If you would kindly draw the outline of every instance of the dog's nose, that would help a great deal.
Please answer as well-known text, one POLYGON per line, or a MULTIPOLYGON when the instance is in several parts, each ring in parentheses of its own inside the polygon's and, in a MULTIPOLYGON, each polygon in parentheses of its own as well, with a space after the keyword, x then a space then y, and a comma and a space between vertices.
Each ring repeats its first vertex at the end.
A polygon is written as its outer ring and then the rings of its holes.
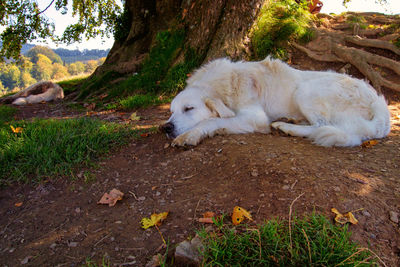
POLYGON ((161 126, 161 130, 166 133, 169 134, 171 134, 174 130, 174 124, 170 122, 167 123, 161 126))

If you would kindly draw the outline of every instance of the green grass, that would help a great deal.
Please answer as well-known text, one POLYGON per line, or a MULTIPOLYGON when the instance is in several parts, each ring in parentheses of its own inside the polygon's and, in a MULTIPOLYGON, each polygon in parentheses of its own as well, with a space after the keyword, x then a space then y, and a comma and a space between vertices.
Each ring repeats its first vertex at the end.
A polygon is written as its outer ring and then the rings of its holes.
POLYGON ((61 86, 66 94, 68 94, 75 91, 79 89, 81 84, 82 84, 87 80, 88 76, 89 75, 80 75, 82 76, 70 78, 62 81, 57 82, 57 84, 61 86))
POLYGON ((260 14, 252 28, 250 36, 254 53, 257 60, 265 58, 268 55, 278 58, 285 58, 287 53, 286 49, 287 45, 290 40, 300 40, 304 42, 310 41, 313 37, 313 33, 309 28, 309 23, 311 22, 312 16, 309 12, 306 3, 298 4, 293 0, 273 0, 267 2, 261 9, 260 14))
POLYGON ((138 94, 136 95, 130 96, 124 99, 120 100, 120 104, 122 108, 127 109, 134 109, 142 107, 147 107, 153 105, 160 104, 161 102, 156 95, 149 94, 141 95, 143 94, 138 94))
POLYGON ((376 261, 368 249, 362 249, 350 241, 350 234, 347 226, 341 227, 334 225, 322 215, 313 214, 300 219, 296 218, 292 220, 291 238, 293 242, 291 246, 287 221, 281 221, 276 219, 268 221, 256 227, 248 227, 244 226, 232 227, 219 225, 217 232, 208 232, 201 230, 198 234, 203 240, 204 247, 202 253, 204 258, 202 266, 377 266, 376 261))
POLYGON ((1 125, 12 120, 13 118, 13 117, 17 111, 17 109, 13 107, 10 106, 0 105, 0 128, 1 126, 1 125))
POLYGON ((60 175, 73 175, 73 169, 81 164, 90 164, 92 160, 109 151, 112 147, 126 143, 132 137, 139 136, 138 132, 131 129, 127 126, 90 119, 84 118, 79 119, 61 120, 35 120, 31 122, 25 121, 10 122, 10 125, 1 125, 0 128, 0 185, 4 186, 17 182, 38 182, 46 178, 50 178, 60 175), (18 127, 22 127, 22 133, 13 133, 10 126, 18 127))

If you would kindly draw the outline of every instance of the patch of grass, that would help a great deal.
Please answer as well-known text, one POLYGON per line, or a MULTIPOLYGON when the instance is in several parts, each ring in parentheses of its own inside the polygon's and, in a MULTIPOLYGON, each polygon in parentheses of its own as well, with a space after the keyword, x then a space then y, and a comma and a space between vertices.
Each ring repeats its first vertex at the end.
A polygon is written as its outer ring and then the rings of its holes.
POLYGON ((347 226, 343 227, 335 226, 322 215, 311 214, 301 219, 295 217, 292 221, 291 240, 290 239, 287 221, 271 220, 257 227, 246 228, 242 226, 233 228, 225 226, 218 228, 218 232, 208 232, 201 230, 198 234, 203 240, 204 248, 202 252, 204 259, 202 266, 372 266, 377 266, 376 261, 368 249, 359 247, 350 241, 350 234, 347 226))
POLYGON ((142 107, 147 107, 153 105, 160 104, 161 102, 156 95, 149 94, 141 95, 143 94, 138 94, 136 95, 130 96, 124 99, 120 100, 120 104, 122 108, 127 109, 134 109, 142 107))
POLYGON ((14 119, 13 118, 13 117, 17 111, 18 110, 14 107, 2 105, 0 105, 0 128, 1 126, 1 125, 14 119))
POLYGON ((0 185, 6 185, 18 182, 37 182, 45 178, 61 175, 71 175, 73 172, 73 168, 81 164, 88 165, 92 160, 108 151, 114 146, 126 143, 130 138, 139 136, 138 132, 131 129, 127 126, 90 119, 85 118, 62 120, 36 120, 31 122, 25 121, 17 121, 9 124, 15 127, 22 127, 22 133, 13 133, 8 125, 0 126, 0 185))
POLYGON ((369 27, 368 26, 366 23, 368 21, 364 18, 366 17, 355 15, 350 15, 346 18, 346 22, 351 25, 358 24, 361 29, 365 29, 369 27))
POLYGON ((79 89, 82 84, 86 81, 89 75, 80 75, 82 76, 75 77, 61 81, 57 82, 57 84, 61 86, 66 94, 72 93, 73 92, 79 89))
POLYGON ((284 58, 286 55, 286 50, 285 48, 290 40, 295 40, 299 39, 306 40, 311 40, 313 34, 308 30, 310 21, 311 23, 312 16, 308 10, 306 1, 300 4, 297 3, 293 0, 275 0, 271 1, 267 1, 261 9, 260 14, 252 28, 250 36, 255 56, 255 59, 262 59, 269 55, 278 58, 284 58))
POLYGON ((102 75, 95 76, 89 79, 85 80, 81 87, 81 90, 79 94, 78 99, 84 99, 88 97, 92 92, 96 92, 96 94, 100 94, 101 92, 109 90, 113 85, 110 85, 111 81, 115 80, 123 76, 123 75, 117 72, 113 71, 108 71, 110 72, 106 72, 102 75))

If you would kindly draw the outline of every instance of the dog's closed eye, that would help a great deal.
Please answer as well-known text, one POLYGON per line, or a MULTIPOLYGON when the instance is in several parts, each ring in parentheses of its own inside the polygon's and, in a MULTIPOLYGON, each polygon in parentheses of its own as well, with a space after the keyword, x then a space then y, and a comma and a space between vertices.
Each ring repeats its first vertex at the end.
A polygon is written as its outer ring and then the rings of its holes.
POLYGON ((185 107, 184 110, 184 112, 187 112, 195 108, 193 107, 185 107))

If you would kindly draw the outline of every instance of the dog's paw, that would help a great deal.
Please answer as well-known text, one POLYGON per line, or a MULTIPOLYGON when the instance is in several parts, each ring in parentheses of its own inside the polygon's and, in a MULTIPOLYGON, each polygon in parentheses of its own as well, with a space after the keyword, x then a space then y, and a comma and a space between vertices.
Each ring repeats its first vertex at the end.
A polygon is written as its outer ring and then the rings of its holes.
POLYGON ((198 130, 191 130, 189 131, 184 133, 180 135, 173 140, 171 145, 174 146, 180 146, 189 145, 196 146, 201 140, 201 132, 198 130))
POLYGON ((273 122, 271 125, 271 127, 278 130, 282 128, 283 125, 285 125, 285 123, 280 121, 276 121, 278 122, 273 122))

